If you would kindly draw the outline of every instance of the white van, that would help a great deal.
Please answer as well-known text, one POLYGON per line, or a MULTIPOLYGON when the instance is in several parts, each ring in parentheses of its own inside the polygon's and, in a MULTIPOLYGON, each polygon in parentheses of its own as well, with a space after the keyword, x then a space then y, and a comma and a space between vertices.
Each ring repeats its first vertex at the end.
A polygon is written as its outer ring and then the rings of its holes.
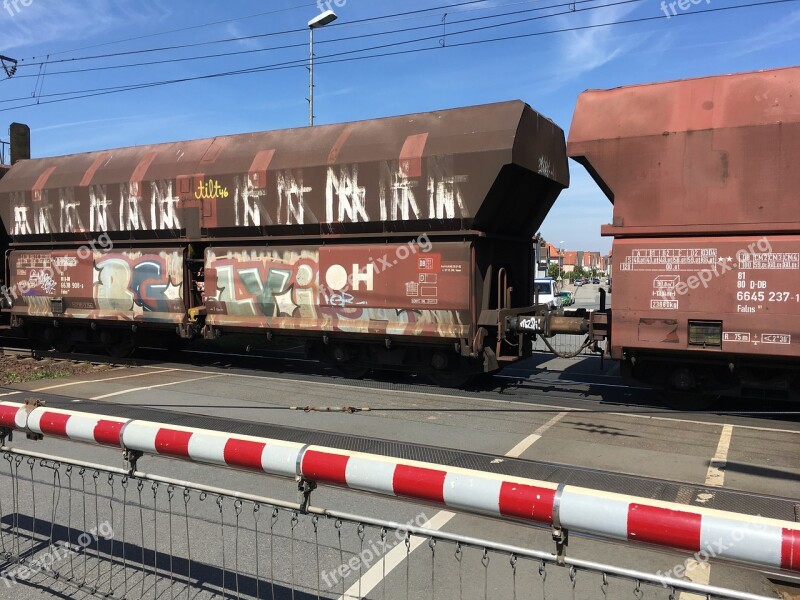
POLYGON ((534 280, 534 296, 532 302, 540 304, 546 304, 553 309, 558 308, 558 303, 556 299, 555 281, 551 278, 538 278, 534 280))

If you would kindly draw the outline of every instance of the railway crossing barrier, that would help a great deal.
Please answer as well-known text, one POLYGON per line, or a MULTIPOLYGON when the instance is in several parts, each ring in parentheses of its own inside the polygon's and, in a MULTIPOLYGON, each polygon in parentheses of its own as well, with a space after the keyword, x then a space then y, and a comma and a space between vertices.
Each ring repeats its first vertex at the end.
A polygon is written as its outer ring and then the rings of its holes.
POLYGON ((543 597, 673 597, 680 591, 725 598, 754 599, 758 596, 576 559, 567 552, 568 531, 639 541, 800 572, 800 531, 797 524, 634 498, 583 489, 326 448, 14 403, 0 403, 0 427, 10 430, 123 448, 129 461, 126 469, 65 459, 3 446, 0 474, 11 483, 0 488, 0 540, 6 564, 0 580, 0 590, 32 576, 95 593, 127 597, 247 597, 264 598, 501 597, 530 597, 531 589, 543 597), (552 553, 439 532, 416 524, 393 523, 316 507, 308 501, 316 484, 330 484, 373 493, 406 497, 463 511, 553 526, 558 551, 552 553), (161 455, 298 479, 303 496, 296 504, 162 477, 138 471, 138 459, 145 454, 161 455), (363 577, 367 567, 384 571, 374 578, 363 577), (405 560, 389 561, 390 551, 405 560))

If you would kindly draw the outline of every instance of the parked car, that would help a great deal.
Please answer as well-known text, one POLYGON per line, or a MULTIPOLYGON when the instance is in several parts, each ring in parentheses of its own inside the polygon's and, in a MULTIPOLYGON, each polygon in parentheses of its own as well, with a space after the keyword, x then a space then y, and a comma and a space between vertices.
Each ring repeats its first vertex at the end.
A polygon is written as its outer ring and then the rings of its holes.
POLYGON ((534 297, 533 301, 539 304, 546 304, 551 308, 558 308, 560 304, 556 297, 555 281, 551 278, 534 279, 534 297))
POLYGON ((600 284, 600 279, 598 278, 594 278, 592 281, 593 284, 598 285, 600 284))
POLYGON ((576 287, 578 287, 582 286, 582 279, 578 278, 574 278, 573 282, 576 287))
POLYGON ((557 299, 561 302, 561 306, 572 306, 575 302, 574 293, 567 291, 562 291, 557 293, 557 299))

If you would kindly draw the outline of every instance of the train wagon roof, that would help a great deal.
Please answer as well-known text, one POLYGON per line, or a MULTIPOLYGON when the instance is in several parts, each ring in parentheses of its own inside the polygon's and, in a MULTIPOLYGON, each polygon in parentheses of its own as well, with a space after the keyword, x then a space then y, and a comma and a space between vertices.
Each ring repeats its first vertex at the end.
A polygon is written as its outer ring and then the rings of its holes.
POLYGON ((501 103, 348 123, 225 136, 199 140, 115 149, 18 162, 0 182, 0 204, 5 227, 16 242, 81 238, 100 231, 136 238, 246 236, 280 233, 310 235, 346 232, 478 229, 502 234, 529 235, 537 230, 560 191, 569 184, 563 130, 519 100, 501 103))
POLYGON ((800 67, 691 79, 584 92, 578 100, 568 140, 568 155, 584 165, 614 205, 614 226, 607 233, 645 234, 745 232, 797 229, 800 222, 800 207, 795 198, 800 184, 800 102, 800 67))

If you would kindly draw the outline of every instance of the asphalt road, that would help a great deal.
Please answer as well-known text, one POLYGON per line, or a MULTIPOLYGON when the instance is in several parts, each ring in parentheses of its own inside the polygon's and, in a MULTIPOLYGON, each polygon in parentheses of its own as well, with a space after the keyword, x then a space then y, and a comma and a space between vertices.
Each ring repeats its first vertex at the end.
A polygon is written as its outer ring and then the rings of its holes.
MULTIPOLYGON (((721 487, 763 495, 800 499, 800 424, 794 416, 711 413, 677 413, 656 407, 646 390, 623 387, 608 361, 602 369, 598 358, 560 359, 539 356, 508 369, 478 391, 442 390, 423 384, 411 376, 354 382, 335 377, 299 359, 248 359, 263 366, 258 370, 196 354, 196 364, 162 363, 120 368, 91 377, 24 384, 2 400, 22 400, 38 392, 74 396, 77 411, 83 399, 255 422, 490 454, 501 460, 516 457, 710 487, 721 487), (296 411, 290 407, 344 406, 369 407, 371 411, 349 414, 296 411)), ((412 585, 409 597, 510 597, 542 593, 538 566, 521 561, 515 576, 506 557, 496 558, 485 568, 481 554, 466 550, 459 563, 451 546, 432 550, 424 542, 406 557, 403 543, 391 554, 397 566, 388 572, 348 572, 344 585, 375 586, 369 597, 399 597, 412 585)), ((316 506, 401 522, 423 520, 444 531, 549 551, 554 550, 550 531, 468 515, 458 515, 429 506, 321 487, 311 496, 316 506)), ((280 520, 283 559, 276 563, 282 579, 302 578, 314 598, 316 574, 322 572, 335 584, 321 589, 324 598, 341 595, 341 577, 331 575, 341 563, 337 533, 328 522, 320 525, 323 570, 315 557, 311 525, 305 516, 297 526, 298 548, 290 552, 290 518, 280 520)), ((220 594, 219 563, 223 537, 229 569, 232 555, 252 566, 254 543, 243 535, 238 553, 233 550, 232 520, 218 530, 217 505, 192 499, 191 556, 209 572, 205 589, 220 594)), ((139 467, 151 473, 292 501, 298 497, 293 482, 170 460, 144 458, 139 467)), ((575 537, 570 542, 569 555, 652 572, 669 570, 685 564, 685 554, 575 537)), ((145 532, 139 535, 134 507, 124 537, 166 553, 167 543, 175 542, 174 555, 185 558, 187 533, 166 531, 164 489, 155 510, 147 513, 145 532)), ((764 576, 731 565, 712 563, 710 569, 698 568, 688 574, 694 580, 759 593, 772 590, 764 576)), ((15 438, 13 446, 122 467, 120 452, 52 440, 34 441, 15 438)), ((568 571, 548 574, 545 597, 565 597, 571 593, 568 571)), ((37 597, 84 597, 66 584, 42 579, 37 597)), ((579 572, 576 585, 577 597, 598 598, 601 581, 579 572)), ((362 547, 356 528, 347 525, 342 528, 345 550, 357 557, 362 547)), ((614 580, 607 597, 632 597, 633 586, 614 580)), ((20 598, 27 584, 0 585, 0 598, 20 598)), ((146 596, 169 597, 168 580, 163 577, 154 591, 145 580, 146 596)), ((366 529, 364 544, 382 555, 379 531, 366 529)), ((53 489, 44 473, 40 478, 39 499, 53 489)), ((111 574, 102 584, 121 590, 120 574, 111 574)), ((652 590, 653 597, 668 597, 668 590, 652 590)), ((176 583, 171 592, 188 593, 176 583)), ((753 408, 734 404, 728 409, 753 408)))

